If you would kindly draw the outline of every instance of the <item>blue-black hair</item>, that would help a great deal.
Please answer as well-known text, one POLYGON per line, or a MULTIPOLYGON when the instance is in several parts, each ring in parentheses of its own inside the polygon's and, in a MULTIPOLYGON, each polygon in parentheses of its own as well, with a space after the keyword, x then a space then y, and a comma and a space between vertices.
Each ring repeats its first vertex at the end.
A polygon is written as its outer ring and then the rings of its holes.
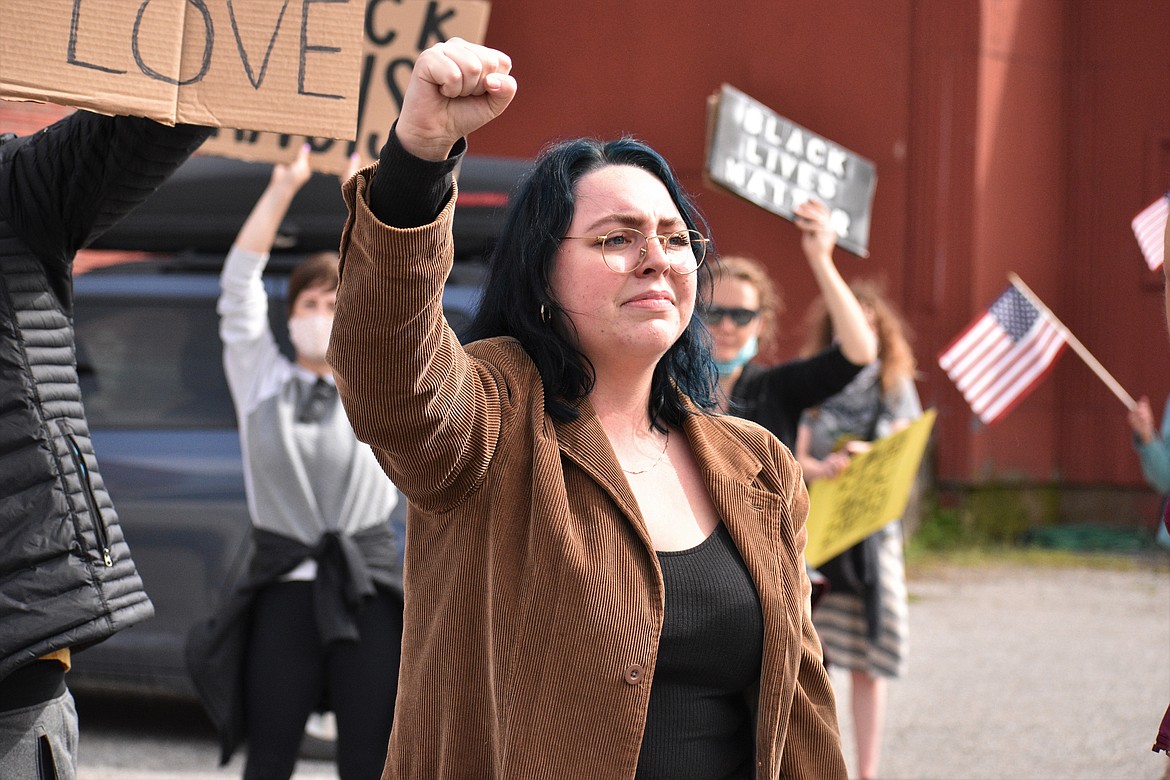
MULTIPOLYGON (((468 335, 472 340, 506 335, 517 339, 533 360, 544 384, 546 411, 560 422, 577 418, 574 403, 591 392, 595 379, 593 365, 564 335, 564 330, 541 319, 542 306, 551 322, 571 329, 571 323, 551 295, 549 282, 555 255, 575 213, 575 185, 587 174, 609 165, 632 165, 657 177, 664 185, 688 228, 708 234, 708 225, 662 156, 639 140, 627 137, 605 142, 587 138, 560 142, 544 150, 512 199, 500 240, 492 252, 482 301, 468 335)), ((696 315, 655 367, 648 410, 652 425, 660 429, 666 424, 681 426, 686 410, 679 392, 703 410, 715 409, 718 375, 711 355, 710 336, 696 315)), ((701 275, 699 289, 710 290, 711 268, 706 262, 695 272, 701 275)))

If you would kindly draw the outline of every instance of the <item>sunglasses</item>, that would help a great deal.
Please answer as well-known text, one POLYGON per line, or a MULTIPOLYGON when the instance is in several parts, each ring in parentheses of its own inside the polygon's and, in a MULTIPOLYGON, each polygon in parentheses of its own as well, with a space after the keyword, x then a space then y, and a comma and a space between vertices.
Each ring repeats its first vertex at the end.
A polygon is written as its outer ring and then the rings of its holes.
POLYGON ((700 318, 706 325, 713 326, 717 325, 726 317, 730 317, 733 323, 739 327, 745 326, 757 318, 760 312, 756 310, 734 307, 709 307, 699 313, 700 318))

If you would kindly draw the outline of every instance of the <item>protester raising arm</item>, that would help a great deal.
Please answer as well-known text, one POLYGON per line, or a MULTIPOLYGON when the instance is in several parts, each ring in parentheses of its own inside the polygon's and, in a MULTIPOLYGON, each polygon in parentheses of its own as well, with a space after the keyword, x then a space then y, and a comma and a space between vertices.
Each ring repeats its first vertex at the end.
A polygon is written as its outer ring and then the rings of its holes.
POLYGON ((829 221, 829 208, 822 203, 810 200, 797 207, 795 221, 802 232, 801 246, 825 301, 842 354, 855 365, 867 365, 877 359, 877 340, 859 303, 835 265, 832 257, 836 244, 837 235, 829 221))
POLYGON ((311 175, 307 146, 291 164, 274 164, 269 183, 244 222, 225 261, 221 277, 221 295, 216 307, 221 317, 220 332, 224 345, 225 370, 238 414, 244 419, 250 414, 259 392, 253 385, 258 377, 275 376, 274 382, 284 382, 284 376, 273 374, 273 363, 281 358, 269 324, 268 297, 262 279, 277 232, 295 196, 311 175))
POLYGON ((72 271, 76 251, 135 207, 166 179, 211 132, 207 127, 167 127, 143 118, 111 117, 78 110, 37 133, 21 138, 0 133, 0 357, 0 538, 0 733, 0 777, 32 777, 42 773, 72 777, 75 773, 76 711, 64 680, 72 648, 92 645, 153 615, 153 608, 136 570, 94 455, 78 382, 73 324, 72 271))
MULTIPOLYGON (((268 296, 261 279, 278 231, 296 195, 311 177, 310 148, 306 143, 291 163, 274 165, 268 184, 241 227, 226 259, 221 277, 222 295, 217 306, 221 319, 220 332, 225 345, 224 356, 226 372, 238 410, 244 415, 249 411, 251 403, 245 395, 253 377, 267 374, 279 352, 268 322, 268 296)), ((329 372, 322 355, 313 355, 314 349, 298 353, 296 361, 309 371, 321 375, 329 372)), ((351 160, 346 178, 356 170, 356 157, 351 160)))
POLYGON ((839 333, 835 343, 818 354, 769 366, 755 361, 757 354, 773 341, 782 307, 781 298, 764 265, 751 258, 725 254, 715 269, 710 305, 699 312, 713 339, 713 350, 728 411, 763 425, 791 449, 795 446, 796 430, 801 413, 844 388, 859 371, 877 357, 877 343, 858 302, 832 261, 837 235, 830 225, 826 205, 811 200, 798 207, 795 222, 801 232, 801 245, 823 298, 835 333, 839 333))
POLYGON ((714 412, 714 374, 701 325, 693 316, 707 251, 704 220, 662 156, 637 139, 572 139, 546 149, 511 200, 503 233, 491 259, 471 342, 461 346, 441 315, 443 284, 453 263, 452 218, 457 191, 450 174, 465 146, 462 137, 501 113, 516 90, 506 56, 454 38, 422 52, 378 165, 359 172, 343 189, 351 212, 344 231, 336 321, 329 357, 348 416, 410 501, 402 673, 384 777, 732 777, 845 778, 832 694, 807 606, 808 581, 802 563, 808 497, 791 454, 758 425, 714 412), (697 600, 674 552, 702 547, 711 557, 696 560, 699 580, 723 583, 697 600), (702 631, 670 631, 667 615, 702 631))
POLYGON ((481 425, 483 409, 491 407, 498 389, 486 384, 489 402, 424 397, 420 392, 438 392, 446 373, 455 370, 464 382, 458 392, 477 394, 478 375, 462 371, 462 361, 448 362, 463 350, 442 317, 441 291, 453 257, 452 238, 439 228, 404 237, 428 240, 425 246, 402 246, 388 259, 389 248, 373 245, 364 225, 356 224, 354 211, 367 211, 378 223, 408 230, 449 219, 453 204, 453 171, 467 145, 463 138, 504 111, 516 90, 509 58, 501 52, 456 41, 429 49, 416 63, 402 109, 391 130, 376 169, 363 170, 343 187, 351 212, 342 240, 342 277, 335 330, 349 335, 332 341, 330 360, 358 438, 371 443, 382 459, 396 459, 391 478, 417 503, 429 494, 441 504, 471 487, 461 480, 477 480, 483 468, 468 463, 480 449, 468 445, 473 438, 493 434, 495 423, 481 425), (392 284, 401 299, 413 302, 416 316, 402 322, 372 315, 387 310, 381 294, 392 284), (378 388, 377 396, 356 407, 346 396, 350 381, 360 381, 363 388, 378 388), (393 419, 382 412, 390 408, 419 410, 393 419), (441 407, 451 403, 467 414, 448 414, 441 407), (442 419, 445 435, 435 436, 436 415, 442 419), (420 383, 411 374, 426 371, 428 378, 420 383), (433 479, 433 470, 445 475, 443 482, 433 479), (352 319, 361 318, 357 327, 345 327, 352 319), (445 269, 434 274, 436 264, 445 269))
POLYGON ((397 504, 397 489, 385 476, 369 447, 358 442, 339 402, 325 354, 333 320, 339 261, 335 252, 317 252, 298 262, 287 278, 287 324, 294 355, 292 361, 278 349, 270 325, 268 293, 262 279, 277 232, 297 192, 311 178, 307 145, 291 163, 275 165, 267 186, 244 223, 224 263, 218 305, 225 368, 237 415, 253 542, 247 573, 212 617, 194 626, 187 645, 191 677, 221 738, 221 758, 225 763, 241 740, 248 740, 244 777, 287 777, 292 773, 308 716, 317 702, 327 701, 337 718, 341 778, 375 778, 382 768, 393 717, 402 617, 401 556, 405 545, 388 522, 397 504))

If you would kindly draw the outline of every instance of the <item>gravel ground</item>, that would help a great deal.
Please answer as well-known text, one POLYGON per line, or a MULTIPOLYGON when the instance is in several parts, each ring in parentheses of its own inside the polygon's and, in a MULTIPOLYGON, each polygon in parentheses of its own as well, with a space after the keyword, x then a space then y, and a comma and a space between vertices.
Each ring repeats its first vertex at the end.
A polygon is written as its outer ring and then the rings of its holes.
MULTIPOLYGON (((1074 780, 1162 780, 1170 759, 1150 751, 1161 717, 1170 701, 1170 567, 1164 557, 1134 570, 1007 566, 934 568, 910 580, 911 649, 908 675, 891 683, 881 777, 887 780, 1063 779, 1074 780)), ((848 763, 854 767, 847 676, 834 670, 848 763)))
MULTIPOLYGON (((933 567, 910 578, 911 653, 908 676, 891 684, 882 773, 883 780, 1017 780, 1163 780, 1170 760, 1149 750, 1170 697, 1170 555, 1127 571, 1045 566, 933 567)), ((161 730, 132 724, 102 735, 99 725, 114 718, 95 715, 81 727, 88 746, 78 780, 206 780, 239 777, 243 759, 239 754, 226 768, 215 769, 216 745, 209 731, 180 725, 161 730)), ((845 675, 834 670, 848 763, 854 765, 845 675)), ((331 763, 301 762, 293 780, 337 778, 331 763)))

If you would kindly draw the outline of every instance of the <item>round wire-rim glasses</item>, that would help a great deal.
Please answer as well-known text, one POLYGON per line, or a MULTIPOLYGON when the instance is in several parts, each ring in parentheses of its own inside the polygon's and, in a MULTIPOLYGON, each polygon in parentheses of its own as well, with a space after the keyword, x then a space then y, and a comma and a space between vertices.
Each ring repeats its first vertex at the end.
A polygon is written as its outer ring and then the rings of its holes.
POLYGON ((610 270, 617 273, 629 273, 641 266, 648 254, 650 240, 657 240, 668 260, 671 270, 682 275, 694 273, 703 264, 710 240, 697 230, 680 230, 665 234, 646 235, 637 229, 628 227, 611 230, 603 235, 581 236, 564 236, 565 239, 593 240, 600 248, 603 261, 610 270))

